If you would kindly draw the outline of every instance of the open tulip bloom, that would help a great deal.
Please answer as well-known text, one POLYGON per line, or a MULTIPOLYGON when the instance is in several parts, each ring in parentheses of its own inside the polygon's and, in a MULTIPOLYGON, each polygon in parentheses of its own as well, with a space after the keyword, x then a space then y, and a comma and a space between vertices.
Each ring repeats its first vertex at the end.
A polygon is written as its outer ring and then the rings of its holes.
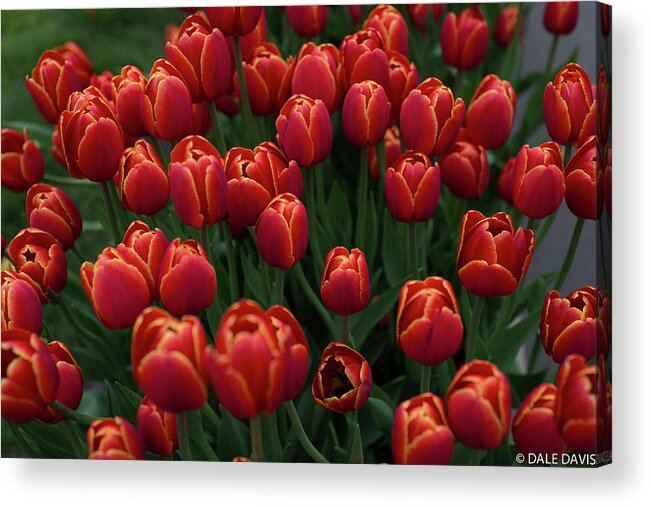
POLYGON ((125 31, 109 17, 80 10, 71 25, 68 11, 3 11, 3 87, 25 86, 2 109, 1 381, 2 457, 252 462, 387 463, 403 465, 598 466, 611 462, 612 436, 611 234, 612 186, 610 7, 591 2, 505 3, 470 4, 241 6, 159 9, 139 20, 137 31, 125 31), (30 32, 29 42, 15 34, 47 17, 48 30, 30 32))

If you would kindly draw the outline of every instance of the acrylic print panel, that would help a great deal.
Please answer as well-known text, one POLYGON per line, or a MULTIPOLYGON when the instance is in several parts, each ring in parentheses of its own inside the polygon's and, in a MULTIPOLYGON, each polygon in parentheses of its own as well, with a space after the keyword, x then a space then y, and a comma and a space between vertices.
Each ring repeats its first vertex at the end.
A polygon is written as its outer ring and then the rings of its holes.
POLYGON ((296 6, 6 11, 2 12, 2 457, 592 467, 611 462, 611 282, 610 7, 594 2, 547 3, 296 6))

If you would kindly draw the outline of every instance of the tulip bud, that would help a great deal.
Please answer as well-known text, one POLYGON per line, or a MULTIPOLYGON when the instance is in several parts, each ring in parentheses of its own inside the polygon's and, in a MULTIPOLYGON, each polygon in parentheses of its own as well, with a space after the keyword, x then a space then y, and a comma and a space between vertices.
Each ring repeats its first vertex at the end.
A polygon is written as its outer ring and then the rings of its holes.
POLYGON ((308 222, 307 213, 303 204, 297 197, 289 193, 285 193, 277 196, 272 200, 260 216, 256 224, 256 238, 258 250, 262 259, 270 265, 285 270, 289 269, 301 260, 306 250, 308 242, 308 222))
POLYGON ((478 199, 486 192, 490 177, 490 169, 486 153, 482 146, 463 141, 456 141, 451 149, 441 156, 440 162, 441 178, 452 194, 461 199, 478 199))
POLYGON ((581 453, 596 453, 598 436, 605 434, 605 422, 604 418, 606 401, 606 393, 598 390, 598 381, 597 364, 586 364, 584 357, 578 354, 570 354, 559 367, 556 378, 557 394, 554 412, 558 428, 564 440, 569 448, 581 453))
POLYGON ((547 2, 544 13, 544 25, 547 31, 556 35, 563 35, 572 32, 577 24, 579 8, 579 2, 572 1, 570 2, 547 2))
POLYGON ((89 449, 89 459, 116 460, 141 460, 145 459, 144 445, 141 437, 131 423, 121 417, 117 416, 115 418, 99 419, 95 420, 90 426, 87 431, 86 437, 89 449))
POLYGON ((321 281, 320 296, 326 306, 339 316, 348 316, 363 310, 367 305, 370 299, 370 284, 368 268, 364 253, 357 248, 353 248, 350 252, 343 246, 339 246, 332 249, 326 257, 325 266, 321 281))
POLYGON ((512 157, 507 160, 502 169, 498 178, 497 185, 498 196, 510 205, 513 205, 513 170, 515 166, 516 157, 512 157))
POLYGON ((408 94, 402 105, 400 113, 400 128, 403 141, 408 149, 414 149, 422 152, 429 156, 439 155, 447 151, 455 141, 459 132, 465 112, 465 105, 462 99, 453 97, 452 91, 436 78, 428 78, 408 94))
POLYGON ((2 283, 1 288, 2 300, 2 331, 21 329, 40 334, 42 329, 42 308, 39 293, 32 283, 26 280, 18 273, 12 270, 2 270, 2 283))
POLYGON ((418 72, 415 65, 408 60, 405 55, 388 49, 387 53, 389 60, 389 78, 387 86, 385 90, 388 96, 391 106, 391 122, 397 122, 402 104, 407 95, 418 85, 419 79, 418 72))
POLYGON ((285 6, 285 10, 289 24, 295 33, 301 37, 314 37, 320 35, 325 28, 328 18, 328 6, 324 5, 304 5, 300 6, 285 6))
MULTIPOLYGON (((386 130, 384 135, 385 155, 387 167, 392 167, 397 159, 402 155, 402 148, 399 130, 395 125, 386 130)), ((369 168, 370 174, 374 181, 378 181, 380 177, 378 163, 375 150, 369 150, 368 156, 369 168)), ((381 169, 385 171, 386 167, 381 169)))
POLYGON ((426 392, 403 402, 396 409, 392 433, 392 448, 395 464, 412 465, 449 465, 454 449, 454 436, 448 425, 441 399, 431 393, 426 392))
POLYGON ((379 5, 370 12, 364 24, 364 29, 373 28, 379 33, 383 41, 385 50, 393 50, 407 56, 409 51, 409 35, 406 23, 399 11, 394 7, 390 5, 379 5))
POLYGON ((552 139, 562 145, 573 144, 581 144, 591 135, 595 133, 596 104, 594 100, 590 79, 584 69, 576 63, 569 63, 557 74, 553 82, 547 84, 544 94, 544 117, 548 132, 552 139))
MULTIPOLYGON (((268 36, 267 31, 267 25, 265 12, 263 8, 260 17, 253 31, 250 32, 245 35, 240 36, 239 41, 241 54, 243 61, 249 61, 253 55, 254 50, 260 45, 267 40, 268 36)), ((231 49, 232 45, 232 37, 228 37, 227 41, 231 55, 232 63, 231 72, 235 72, 235 68, 234 55, 231 49)))
POLYGON ((26 214, 30 227, 42 230, 50 234, 61 243, 62 249, 67 250, 72 246, 81 233, 82 227, 82 221, 78 208, 72 199, 62 190, 43 183, 32 185, 27 194, 26 201, 26 214))
POLYGON ((109 329, 124 329, 132 326, 142 310, 151 304, 155 293, 155 281, 149 268, 146 263, 133 248, 120 244, 117 248, 107 247, 98 257, 96 263, 84 262, 80 269, 80 275, 83 286, 96 314, 102 323, 109 329))
POLYGON ((141 70, 134 66, 128 65, 123 67, 120 74, 113 77, 112 82, 115 92, 116 99, 115 100, 117 116, 120 124, 126 134, 132 137, 141 137, 147 133, 147 129, 142 115, 147 79, 141 70))
POLYGON ((24 191, 37 182, 43 177, 45 166, 41 152, 34 142, 27 137, 27 128, 21 132, 11 129, 3 128, 1 132, 1 162, 2 166, 1 183, 3 187, 15 192, 24 191))
POLYGON ((167 60, 159 59, 153 64, 147 84, 141 110, 142 117, 148 133, 155 138, 167 140, 182 138, 190 133, 192 120, 192 98, 190 90, 179 70, 167 60))
POLYGON ((529 393, 514 416, 512 427, 513 438, 519 452, 527 454, 532 453, 549 457, 558 455, 566 450, 565 445, 557 427, 554 413, 557 388, 552 384, 545 383, 538 386, 529 393))
POLYGON ((366 403, 370 395, 372 387, 372 373, 369 363, 355 350, 340 342, 329 343, 323 353, 312 386, 312 395, 316 403, 320 406, 334 412, 343 413, 361 409, 366 403))
POLYGON ((137 214, 154 215, 164 207, 168 200, 170 191, 168 175, 153 146, 146 141, 142 139, 137 141, 134 146, 125 149, 119 161, 119 183, 122 207, 137 214))
POLYGON ((431 4, 407 4, 407 11, 412 21, 420 32, 424 34, 427 30, 428 16, 429 11, 429 17, 434 21, 438 21, 441 17, 445 9, 445 4, 439 3, 435 3, 431 4))
POLYGON ((516 95, 514 89, 508 81, 502 80, 493 73, 483 78, 478 86, 468 107, 465 124, 467 136, 472 142, 490 150, 501 148, 508 139, 511 130, 515 112, 516 102, 516 95))
POLYGON ((368 28, 346 36, 340 47, 341 60, 344 69, 345 87, 348 88, 356 83, 368 80, 374 81, 383 87, 388 86, 389 72, 389 63, 382 38, 378 31, 372 28, 368 28))
POLYGON ((2 388, 1 405, 2 417, 16 424, 21 424, 29 422, 39 417, 51 402, 55 400, 60 380, 55 362, 46 345, 38 335, 22 329, 3 331, 1 345, 2 375, 2 388))
MULTIPOLYGON (((168 246, 168 240, 162 231, 158 228, 151 230, 146 223, 137 220, 131 223, 126 232, 123 240, 123 244, 128 247, 133 249, 146 264, 154 281, 158 281, 162 261, 168 246)), ((156 297, 158 297, 157 285, 156 287, 156 297)))
POLYGON ((606 209, 609 217, 612 217, 612 148, 611 144, 606 144, 604 151, 605 152, 604 161, 605 168, 604 169, 604 197, 606 209))
MULTIPOLYGON (((293 67, 293 59, 284 60, 277 46, 271 43, 264 42, 254 50, 250 60, 243 63, 244 76, 250 99, 253 115, 260 116, 276 115, 289 97, 293 67)), ((237 75, 233 75, 234 88, 239 98, 240 90, 237 75)))
POLYGON ((232 7, 208 7, 203 9, 210 22, 212 27, 220 29, 225 37, 246 35, 255 29, 262 14, 263 10, 263 6, 252 6, 232 7))
POLYGON ((502 9, 495 23, 493 34, 496 41, 501 47, 506 47, 510 44, 518 24, 519 12, 519 7, 514 5, 502 9))
POLYGON ((40 289, 39 297, 43 303, 47 303, 49 299, 49 291, 60 293, 63 289, 67 280, 67 260, 59 242, 49 233, 33 228, 27 228, 20 231, 8 245, 9 256, 20 272, 26 275, 37 284, 40 289))
POLYGON ((146 450, 167 457, 171 457, 172 453, 178 448, 178 439, 176 417, 174 413, 163 410, 159 407, 146 395, 141 402, 137 414, 138 427, 146 450))
POLYGON ((75 92, 70 97, 67 110, 63 111, 59 117, 58 128, 65 160, 69 173, 75 178, 81 179, 86 178, 97 183, 111 180, 117 171, 119 159, 125 147, 125 138, 113 108, 101 92, 97 88, 90 87, 81 92, 75 92))
POLYGON ((176 212, 182 222, 196 229, 225 220, 228 208, 228 188, 225 174, 220 156, 216 149, 204 138, 200 136, 188 136, 178 143, 172 151, 169 172, 172 200, 176 212))
POLYGON ((292 95, 283 106, 275 123, 278 143, 289 159, 295 160, 300 166, 308 168, 325 160, 331 151, 332 143, 332 126, 327 108, 321 100, 316 100, 304 95, 292 95))
POLYGON ((461 228, 461 233, 457 253, 457 267, 460 280, 468 291, 481 297, 509 296, 518 286, 529 266, 535 245, 535 235, 531 229, 522 230, 522 228, 515 229, 512 218, 506 213, 502 212, 485 218, 482 212, 471 210, 464 215, 461 228))
POLYGON ((224 168, 228 183, 229 205, 229 216, 244 226, 254 225, 273 197, 286 192, 293 194, 298 197, 302 196, 303 186, 303 181, 299 166, 295 161, 289 161, 279 148, 271 142, 264 142, 253 150, 249 150, 245 148, 232 148, 226 155, 224 162, 224 168))
POLYGON ((97 88, 104 96, 111 106, 115 109, 115 101, 116 97, 115 90, 112 85, 113 74, 107 70, 98 75, 94 73, 90 78, 90 86, 97 88))
POLYGON ((433 164, 427 156, 414 150, 410 150, 403 154, 387 169, 384 182, 384 190, 389 210, 396 220, 407 223, 427 221, 434 213, 438 203, 440 192, 440 170, 438 164, 433 164))
POLYGON ((441 363, 455 354, 461 345, 463 334, 463 325, 457 301, 452 285, 442 277, 433 276, 427 278, 423 281, 415 280, 406 282, 400 291, 396 321, 396 334, 398 345, 408 358, 427 366, 433 366, 441 363))
MULTIPOLYGON (((60 380, 56 395, 55 400, 70 409, 75 410, 79 407, 83 394, 83 383, 84 381, 82 372, 67 346, 63 343, 58 341, 52 341, 47 346, 56 367, 60 380)), ((47 406, 39 417, 39 420, 49 423, 55 423, 64 420, 65 417, 47 406)))
POLYGON ((360 148, 373 146, 382 140, 385 132, 389 126, 390 116, 390 105, 385 90, 374 81, 365 81, 351 85, 344 100, 342 112, 342 123, 345 136, 350 143, 360 148))
POLYGON ((69 42, 63 46, 43 52, 31 73, 31 77, 25 77, 25 84, 40 113, 48 123, 56 124, 60 113, 66 109, 69 96, 74 92, 81 91, 89 84, 90 76, 93 72, 92 65, 83 51, 76 44, 69 42))
POLYGON ((602 214, 604 203, 604 184, 603 165, 599 143, 596 136, 590 136, 574 154, 565 168, 565 200, 570 211, 579 218, 597 220, 602 214))
POLYGON ((440 41, 443 60, 449 65, 463 71, 471 70, 477 67, 483 60, 488 50, 489 36, 489 30, 488 25, 480 9, 476 7, 469 7, 461 11, 458 16, 454 12, 450 12, 446 15, 441 30, 440 41))
POLYGON ((361 16, 361 5, 347 5, 347 12, 351 22, 353 26, 357 26, 360 20, 361 16))
POLYGON ((296 61, 291 81, 291 91, 293 95, 302 94, 312 98, 322 100, 331 114, 338 109, 342 101, 344 85, 343 81, 344 77, 339 50, 333 44, 322 44, 317 46, 312 42, 307 42, 301 46, 296 61))
POLYGON ((178 413, 201 408, 207 400, 207 379, 202 356, 207 340, 202 324, 196 316, 186 316, 178 320, 160 308, 150 306, 139 315, 133 327, 131 346, 131 361, 134 379, 153 403, 163 410, 178 413))
POLYGON ((181 25, 175 42, 166 44, 165 51, 167 59, 178 71, 189 88, 194 102, 199 102, 203 100, 214 100, 230 90, 231 86, 232 70, 230 58, 230 50, 222 33, 218 28, 213 29, 205 16, 201 14, 195 14, 187 17, 181 25))
POLYGON ((553 142, 546 142, 537 147, 531 148, 527 145, 522 146, 518 153, 513 170, 512 183, 512 191, 513 201, 518 210, 528 217, 535 219, 543 218, 553 213, 559 208, 566 190, 563 171, 563 160, 559 146, 553 142))
POLYGON ((461 443, 470 448, 490 450, 499 446, 507 437, 509 431, 511 416, 511 396, 509 382, 506 376, 491 362, 480 360, 473 360, 463 365, 458 369, 449 386, 445 398, 446 409, 450 427, 456 437, 461 443))

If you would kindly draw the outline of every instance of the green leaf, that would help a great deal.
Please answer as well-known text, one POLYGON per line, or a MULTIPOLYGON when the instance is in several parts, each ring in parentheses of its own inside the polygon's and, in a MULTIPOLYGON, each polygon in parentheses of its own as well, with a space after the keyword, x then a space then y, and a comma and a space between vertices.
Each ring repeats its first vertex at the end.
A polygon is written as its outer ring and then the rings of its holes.
POLYGON ((406 268, 408 256, 406 235, 402 233, 397 223, 389 213, 388 210, 384 210, 382 257, 384 271, 389 285, 393 286, 399 283, 407 274, 406 268))
POLYGON ((407 277, 401 280, 393 287, 387 290, 361 312, 357 316, 356 321, 353 325, 352 334, 358 347, 362 346, 373 328, 394 305, 398 298, 401 289, 407 277))
POLYGON ((362 441, 361 436, 359 424, 355 424, 355 429, 353 441, 350 452, 349 463, 354 464, 363 464, 364 462, 362 441))
POLYGON ((369 410, 376 424, 386 435, 390 435, 392 430, 394 413, 389 404, 385 401, 379 398, 371 397, 367 401, 366 406, 369 410))
POLYGON ((230 461, 237 456, 249 457, 251 453, 249 441, 249 429, 240 421, 236 419, 222 406, 220 406, 221 420, 221 426, 217 438, 217 453, 223 461, 230 461))
POLYGON ((348 244, 352 236, 352 216, 348 200, 339 183, 340 182, 334 181, 326 206, 327 211, 322 215, 329 240, 329 244, 348 244))
POLYGON ((520 321, 505 330, 502 336, 498 336, 495 343, 494 348, 491 352, 491 358, 499 368, 508 368, 514 360, 520 348, 531 335, 540 322, 540 317, 541 305, 537 305, 520 321))
POLYGON ((259 270, 254 266, 249 257, 244 251, 241 255, 242 264, 246 286, 250 289, 255 299, 264 304, 268 302, 268 295, 265 289, 263 280, 259 270))
POLYGON ((117 390, 124 401, 127 408, 134 413, 134 419, 143 398, 143 397, 138 394, 127 387, 116 381, 114 383, 117 390))
POLYGON ((362 243, 366 249, 365 253, 367 257, 368 265, 373 267, 377 248, 378 214, 376 210, 375 198, 370 191, 367 196, 367 201, 366 220, 362 243))
POLYGON ((188 424, 188 433, 190 438, 192 457, 195 460, 199 459, 216 461, 218 458, 207 438, 207 434, 204 430, 203 422, 201 412, 200 410, 192 410, 187 412, 188 424))

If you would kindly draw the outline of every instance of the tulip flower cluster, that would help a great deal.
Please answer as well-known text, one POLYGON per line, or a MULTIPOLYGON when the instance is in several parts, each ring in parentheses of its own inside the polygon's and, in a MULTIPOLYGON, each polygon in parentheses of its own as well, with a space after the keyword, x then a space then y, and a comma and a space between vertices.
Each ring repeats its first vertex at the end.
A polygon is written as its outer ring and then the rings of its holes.
MULTIPOLYGON (((70 24, 71 41, 50 48, 34 33, 36 51, 23 76, 27 103, 8 107, 2 131, 2 417, 3 455, 56 458, 488 465, 552 464, 562 454, 565 464, 595 465, 608 462, 612 443, 611 294, 607 232, 612 211, 610 61, 604 61, 592 76, 582 60, 560 62, 555 49, 579 24, 590 4, 551 2, 537 9, 527 4, 435 4, 348 6, 227 6, 160 10, 167 17, 141 20, 139 36, 114 32, 100 59, 116 73, 98 68, 97 46, 70 24), (546 66, 524 74, 520 65, 533 24, 551 44, 546 66), (577 275, 576 253, 585 224, 596 231, 599 250, 592 279, 577 275), (555 235, 556 249, 541 249, 546 237, 555 235), (560 234, 569 216, 575 231, 560 234)), ((112 30, 98 12, 92 30, 112 30)), ((7 12, 7 27, 30 12, 7 12)), ((13 69, 14 47, 7 41, 7 69, 13 69)))

